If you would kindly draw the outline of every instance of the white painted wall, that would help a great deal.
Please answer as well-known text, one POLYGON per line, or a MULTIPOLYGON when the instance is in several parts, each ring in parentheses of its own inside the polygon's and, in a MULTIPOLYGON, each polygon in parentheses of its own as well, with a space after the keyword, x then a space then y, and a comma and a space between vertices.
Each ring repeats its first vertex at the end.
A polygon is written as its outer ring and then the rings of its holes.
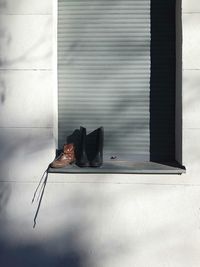
POLYGON ((200 143, 200 107, 199 100, 200 64, 199 49, 200 23, 200 4, 198 0, 184 0, 182 16, 183 20, 183 163, 187 169, 187 174, 179 176, 175 175, 122 175, 96 174, 50 175, 40 211, 36 229, 32 229, 33 218, 37 205, 30 205, 34 191, 45 168, 54 157, 55 145, 53 124, 54 120, 54 105, 53 96, 55 92, 53 61, 53 26, 55 22, 53 14, 53 4, 51 0, 0 0, 0 159, 0 267, 20 266, 81 267, 122 267, 126 266, 137 267, 196 267, 200 266, 200 143))

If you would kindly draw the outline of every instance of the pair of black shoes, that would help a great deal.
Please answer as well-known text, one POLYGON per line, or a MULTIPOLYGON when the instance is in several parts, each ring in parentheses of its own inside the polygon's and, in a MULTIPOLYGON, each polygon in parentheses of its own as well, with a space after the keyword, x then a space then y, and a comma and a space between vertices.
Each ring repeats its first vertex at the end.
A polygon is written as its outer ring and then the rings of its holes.
POLYGON ((104 132, 103 127, 101 127, 91 133, 87 135, 86 132, 86 128, 82 127, 80 127, 80 141, 78 147, 77 156, 77 160, 76 164, 80 167, 100 167, 103 163, 103 144, 104 132))

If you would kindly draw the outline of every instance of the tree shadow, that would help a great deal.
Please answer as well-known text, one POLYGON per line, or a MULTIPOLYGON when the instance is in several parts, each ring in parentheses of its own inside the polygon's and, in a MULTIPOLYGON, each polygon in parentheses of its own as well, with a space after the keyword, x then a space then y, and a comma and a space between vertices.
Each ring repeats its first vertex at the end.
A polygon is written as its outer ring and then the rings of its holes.
POLYGON ((85 255, 81 251, 78 246, 76 239, 75 233, 69 233, 67 237, 68 241, 65 246, 65 255, 56 255, 54 252, 50 253, 46 251, 37 245, 31 244, 20 245, 16 247, 9 247, 4 243, 0 240, 0 263, 1 267, 12 267, 16 266, 33 267, 37 266, 40 267, 67 267, 65 266, 74 267, 82 267, 87 265, 84 265, 85 259, 85 255))
POLYGON ((0 81, 0 91, 1 89, 0 94, 0 101, 2 105, 5 101, 6 99, 6 93, 7 89, 5 81, 1 78, 0 81))
POLYGON ((0 182, 0 214, 4 211, 6 207, 10 197, 11 193, 11 189, 10 184, 2 182, 0 182))
POLYGON ((0 0, 0 8, 6 8, 7 5, 7 1, 5 0, 0 0))

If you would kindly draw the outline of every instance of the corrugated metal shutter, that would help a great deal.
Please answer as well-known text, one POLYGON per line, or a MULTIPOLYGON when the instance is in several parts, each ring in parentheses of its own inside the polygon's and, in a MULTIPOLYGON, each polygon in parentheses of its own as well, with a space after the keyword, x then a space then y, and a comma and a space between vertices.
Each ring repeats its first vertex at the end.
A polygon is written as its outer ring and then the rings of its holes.
POLYGON ((66 136, 70 134, 81 125, 91 131, 100 126, 104 126, 105 132, 104 158, 110 158, 113 154, 120 160, 148 160, 150 151, 150 135, 149 131, 150 117, 149 97, 150 93, 150 0, 58 0, 58 7, 58 111, 59 147, 61 147, 66 140, 66 136))

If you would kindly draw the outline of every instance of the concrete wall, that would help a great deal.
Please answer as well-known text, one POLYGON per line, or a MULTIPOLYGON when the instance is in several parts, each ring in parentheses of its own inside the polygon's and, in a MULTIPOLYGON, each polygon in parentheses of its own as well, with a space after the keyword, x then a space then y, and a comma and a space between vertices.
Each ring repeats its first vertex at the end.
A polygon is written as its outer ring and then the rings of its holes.
POLYGON ((38 224, 34 230, 32 226, 37 204, 31 205, 31 201, 34 191, 43 172, 54 156, 55 146, 53 122, 55 109, 52 96, 55 94, 53 61, 55 49, 53 42, 55 20, 53 7, 56 1, 46 0, 0 0, 0 162, 0 267, 21 266, 28 266, 113 267, 131 266, 142 267, 152 266, 157 267, 200 267, 200 159, 200 107, 199 103, 200 63, 200 48, 199 44, 200 28, 200 5, 198 0, 184 0, 182 12, 183 30, 183 127, 183 163, 187 169, 187 174, 179 176, 175 175, 119 175, 97 174, 49 175, 48 181, 38 218, 38 224))

